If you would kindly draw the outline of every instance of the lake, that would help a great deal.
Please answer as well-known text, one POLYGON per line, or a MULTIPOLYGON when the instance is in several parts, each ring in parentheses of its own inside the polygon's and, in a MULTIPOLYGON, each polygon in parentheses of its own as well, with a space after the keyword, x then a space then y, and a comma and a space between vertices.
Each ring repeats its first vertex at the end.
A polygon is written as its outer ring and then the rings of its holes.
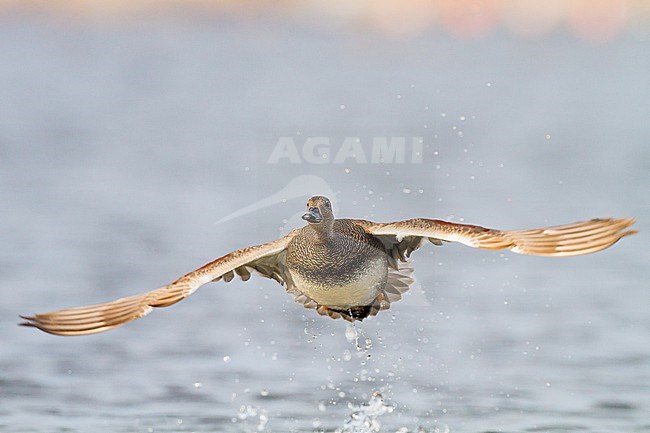
POLYGON ((484 39, 465 41, 432 30, 406 41, 352 28, 324 30, 277 17, 166 17, 135 21, 75 21, 24 12, 0 17, 0 198, 3 207, 0 222, 0 432, 254 432, 258 431, 507 432, 650 432, 650 256, 647 246, 650 175, 650 48, 647 33, 630 31, 607 43, 591 44, 560 31, 539 39, 516 38, 501 30, 484 39), (321 317, 297 304, 276 282, 260 278, 207 285, 183 302, 108 333, 67 339, 16 326, 20 315, 106 301, 160 287, 226 252, 275 239, 297 225, 308 196, 328 194, 337 216, 389 221, 421 216, 507 229, 542 227, 598 217, 636 217, 639 233, 598 254, 559 260, 477 250, 456 244, 426 245, 412 256, 417 286, 390 310, 355 326, 321 317))

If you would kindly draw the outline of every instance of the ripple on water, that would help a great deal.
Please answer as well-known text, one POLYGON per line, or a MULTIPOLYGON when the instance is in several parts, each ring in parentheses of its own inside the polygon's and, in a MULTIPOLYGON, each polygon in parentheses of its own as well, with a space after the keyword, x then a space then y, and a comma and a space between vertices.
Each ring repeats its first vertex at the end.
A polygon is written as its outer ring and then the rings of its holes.
POLYGON ((603 401, 596 404, 593 406, 597 409, 602 409, 610 411, 617 411, 626 412, 635 410, 638 408, 634 404, 622 401, 615 401, 603 401))

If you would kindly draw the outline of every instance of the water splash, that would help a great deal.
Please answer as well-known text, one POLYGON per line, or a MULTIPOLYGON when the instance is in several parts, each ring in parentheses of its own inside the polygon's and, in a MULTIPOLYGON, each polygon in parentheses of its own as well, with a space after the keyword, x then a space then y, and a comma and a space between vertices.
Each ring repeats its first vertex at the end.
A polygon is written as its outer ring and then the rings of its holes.
POLYGON ((394 407, 384 402, 384 398, 379 392, 375 392, 367 403, 359 405, 348 404, 348 407, 353 410, 348 420, 346 420, 343 426, 335 430, 335 433, 371 433, 378 432, 381 427, 381 423, 377 418, 387 413, 391 413, 394 409, 394 407))
POLYGON ((356 348, 358 352, 365 352, 369 351, 372 347, 372 340, 366 336, 361 327, 357 327, 356 322, 351 322, 353 323, 349 323, 345 331, 345 335, 346 339, 350 342, 354 342, 356 348))
POLYGON ((402 427, 395 431, 395 433, 450 433, 450 430, 448 426, 445 425, 441 427, 437 427, 431 430, 426 429, 423 427, 418 427, 417 430, 413 430, 415 431, 410 430, 406 427, 402 427))
POLYGON ((246 405, 242 405, 237 415, 238 420, 246 422, 249 420, 252 420, 257 423, 256 428, 258 432, 264 431, 265 427, 269 420, 268 411, 255 406, 246 405))

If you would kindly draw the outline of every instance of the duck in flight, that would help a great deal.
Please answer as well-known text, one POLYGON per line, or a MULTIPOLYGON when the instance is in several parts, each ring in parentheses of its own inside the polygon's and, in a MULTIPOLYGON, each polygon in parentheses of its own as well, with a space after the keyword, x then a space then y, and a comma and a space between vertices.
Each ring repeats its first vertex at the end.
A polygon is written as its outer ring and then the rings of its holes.
POLYGON ((353 321, 360 320, 387 309, 409 289, 413 269, 404 265, 411 254, 428 240, 437 246, 447 242, 459 242, 471 247, 492 250, 507 249, 515 253, 551 257, 568 257, 596 252, 611 246, 623 237, 637 232, 628 228, 634 223, 633 219, 598 219, 547 228, 505 231, 432 219, 417 218, 396 222, 382 223, 353 219, 335 219, 329 198, 315 195, 307 201, 307 211, 302 217, 308 224, 272 242, 244 248, 225 255, 185 275, 168 285, 145 293, 105 303, 22 317, 25 321, 20 325, 34 327, 51 334, 70 336, 103 332, 145 316, 155 308, 167 307, 182 300, 207 283, 220 280, 230 281, 237 275, 246 282, 254 272, 275 280, 307 308, 313 308, 321 315, 353 321))

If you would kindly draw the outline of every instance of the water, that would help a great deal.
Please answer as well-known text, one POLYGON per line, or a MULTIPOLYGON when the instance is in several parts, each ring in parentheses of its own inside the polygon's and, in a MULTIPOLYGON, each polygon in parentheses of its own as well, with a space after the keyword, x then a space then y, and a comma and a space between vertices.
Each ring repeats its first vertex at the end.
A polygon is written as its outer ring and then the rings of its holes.
POLYGON ((3 205, 0 226, 0 432, 138 432, 345 431, 420 432, 533 431, 650 432, 650 275, 647 249, 649 168, 650 59, 647 38, 631 32, 608 44, 590 45, 560 34, 534 42, 499 34, 478 42, 462 42, 434 33, 406 42, 343 30, 331 34, 272 19, 189 22, 167 19, 121 24, 60 22, 27 14, 3 16, 0 31, 0 199, 3 205), (641 233, 600 254, 559 261, 475 250, 459 245, 425 246, 413 256, 418 287, 390 310, 349 329, 346 323, 323 318, 297 304, 272 280, 210 284, 179 304, 109 333, 81 338, 56 337, 16 326, 17 315, 109 300, 158 287, 228 251, 273 239, 297 224, 307 195, 328 193, 338 215, 386 221, 426 215, 508 229, 558 224, 599 216, 636 216, 641 233), (281 138, 292 137, 300 153, 309 137, 329 137, 327 163, 268 161, 281 138), (372 163, 372 139, 378 137, 405 137, 405 162, 372 163), (335 164, 347 137, 359 137, 367 163, 352 155, 335 164), (413 163, 411 137, 422 137, 422 161, 413 163))

